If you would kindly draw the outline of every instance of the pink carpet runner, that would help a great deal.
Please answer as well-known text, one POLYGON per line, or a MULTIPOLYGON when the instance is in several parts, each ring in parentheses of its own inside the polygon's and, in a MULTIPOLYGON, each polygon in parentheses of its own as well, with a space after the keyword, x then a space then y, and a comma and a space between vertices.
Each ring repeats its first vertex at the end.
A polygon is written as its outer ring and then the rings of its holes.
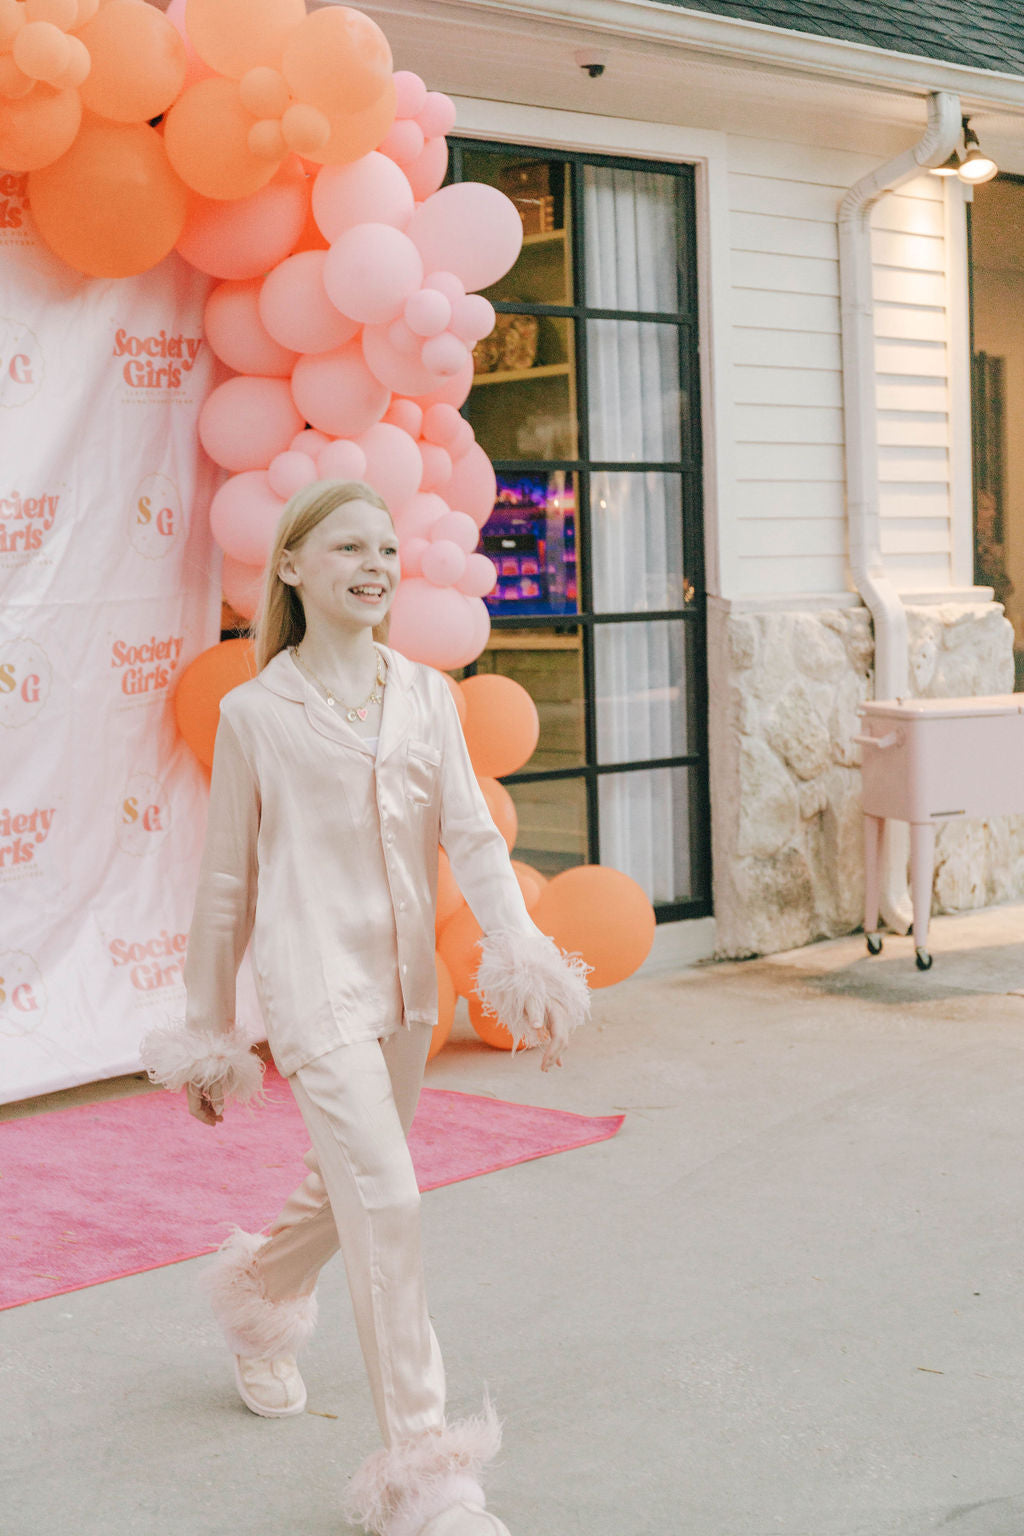
MULTIPOLYGON (((267 1069, 268 1102, 251 1114, 237 1109, 216 1129, 204 1127, 187 1114, 183 1096, 154 1092, 0 1122, 0 1310, 194 1257, 217 1248, 232 1223, 252 1232, 267 1225, 306 1171, 301 1158, 309 1143, 295 1101, 281 1077, 267 1069)), ((424 1089, 410 1138, 420 1189, 426 1190, 613 1137, 624 1116, 587 1117, 452 1091, 424 1089)))

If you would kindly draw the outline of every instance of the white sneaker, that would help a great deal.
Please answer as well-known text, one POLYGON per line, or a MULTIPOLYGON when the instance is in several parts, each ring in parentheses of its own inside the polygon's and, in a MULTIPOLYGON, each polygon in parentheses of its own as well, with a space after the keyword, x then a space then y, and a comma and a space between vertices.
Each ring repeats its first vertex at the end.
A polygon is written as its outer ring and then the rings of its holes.
POLYGON ((427 1521, 418 1536, 510 1536, 509 1528, 480 1504, 459 1501, 427 1521))
POLYGON ((243 1403, 255 1414, 271 1418, 291 1416, 303 1413, 307 1402, 307 1392, 293 1355, 281 1355, 271 1358, 255 1358, 235 1355, 235 1378, 238 1391, 243 1403))

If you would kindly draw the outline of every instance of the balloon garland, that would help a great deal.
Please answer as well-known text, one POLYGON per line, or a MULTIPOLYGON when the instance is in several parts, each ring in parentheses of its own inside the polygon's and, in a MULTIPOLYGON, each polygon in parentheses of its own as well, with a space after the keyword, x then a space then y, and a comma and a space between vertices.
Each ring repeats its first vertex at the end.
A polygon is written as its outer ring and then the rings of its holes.
MULTIPOLYGON (((443 187, 455 105, 408 70, 396 72, 381 28, 359 11, 335 4, 307 14, 304 0, 172 0, 165 15, 141 0, 0 0, 0 166, 28 174, 28 196, 40 238, 66 263, 86 275, 115 278, 147 271, 174 251, 217 282, 205 304, 205 335, 231 375, 209 395, 198 420, 201 446, 228 475, 210 504, 211 529, 224 554, 223 586, 232 607, 248 621, 255 614, 274 531, 287 498, 318 478, 366 479, 386 498, 401 539, 402 577, 392 611, 389 641, 399 652, 448 673, 478 658, 491 627, 483 599, 496 585, 496 568, 476 547, 497 498, 494 471, 460 410, 473 383, 472 347, 493 330, 496 312, 482 293, 515 265, 524 237, 518 210, 497 188, 469 182, 443 187)), ((543 930, 594 966, 591 985, 611 985, 641 964, 653 940, 654 914, 640 886, 616 870, 584 866, 551 879, 515 860, 526 904, 543 930)), ((502 676, 478 676, 452 687, 483 793, 510 850, 518 834, 514 801, 497 779, 522 768, 538 743, 538 712, 525 690, 502 676)), ((441 1009, 432 1055, 448 1036, 457 992, 469 999, 472 1025, 489 1044, 510 1048, 508 1032, 484 1011, 474 989, 480 931, 440 853, 437 964, 441 1009)), ((209 766, 221 697, 253 672, 249 642, 228 641, 201 654, 183 674, 174 702, 180 731, 202 762, 209 766)))

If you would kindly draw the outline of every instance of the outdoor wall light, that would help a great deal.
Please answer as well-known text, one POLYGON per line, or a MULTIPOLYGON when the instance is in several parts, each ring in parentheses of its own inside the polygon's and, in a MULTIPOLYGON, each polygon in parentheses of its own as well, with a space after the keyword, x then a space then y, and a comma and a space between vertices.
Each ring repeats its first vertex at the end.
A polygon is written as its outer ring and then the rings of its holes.
POLYGON ((942 176, 956 176, 969 185, 978 185, 993 179, 998 173, 998 167, 995 161, 982 152, 977 135, 969 125, 968 118, 963 118, 961 141, 943 164, 931 169, 931 174, 942 176))

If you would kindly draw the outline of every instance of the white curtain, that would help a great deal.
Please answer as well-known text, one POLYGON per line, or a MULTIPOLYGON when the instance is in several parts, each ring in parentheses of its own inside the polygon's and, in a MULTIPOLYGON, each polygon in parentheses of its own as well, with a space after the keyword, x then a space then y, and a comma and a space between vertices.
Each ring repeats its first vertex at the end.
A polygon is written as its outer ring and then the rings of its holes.
MULTIPOLYGON (((651 760, 685 754, 689 748, 685 624, 656 619, 654 614, 684 605, 680 472, 636 469, 597 471, 591 476, 591 537, 595 613, 651 613, 651 621, 594 625, 599 763, 651 760)), ((592 461, 628 465, 668 465, 681 459, 680 333, 675 325, 651 321, 594 319, 587 322, 589 454, 592 461)), ((586 223, 586 306, 645 313, 677 313, 681 307, 679 270, 682 253, 677 180, 669 175, 588 166, 584 172, 586 223)), ((631 874, 656 902, 684 899, 690 894, 689 768, 606 774, 600 778, 601 861, 631 874)))

